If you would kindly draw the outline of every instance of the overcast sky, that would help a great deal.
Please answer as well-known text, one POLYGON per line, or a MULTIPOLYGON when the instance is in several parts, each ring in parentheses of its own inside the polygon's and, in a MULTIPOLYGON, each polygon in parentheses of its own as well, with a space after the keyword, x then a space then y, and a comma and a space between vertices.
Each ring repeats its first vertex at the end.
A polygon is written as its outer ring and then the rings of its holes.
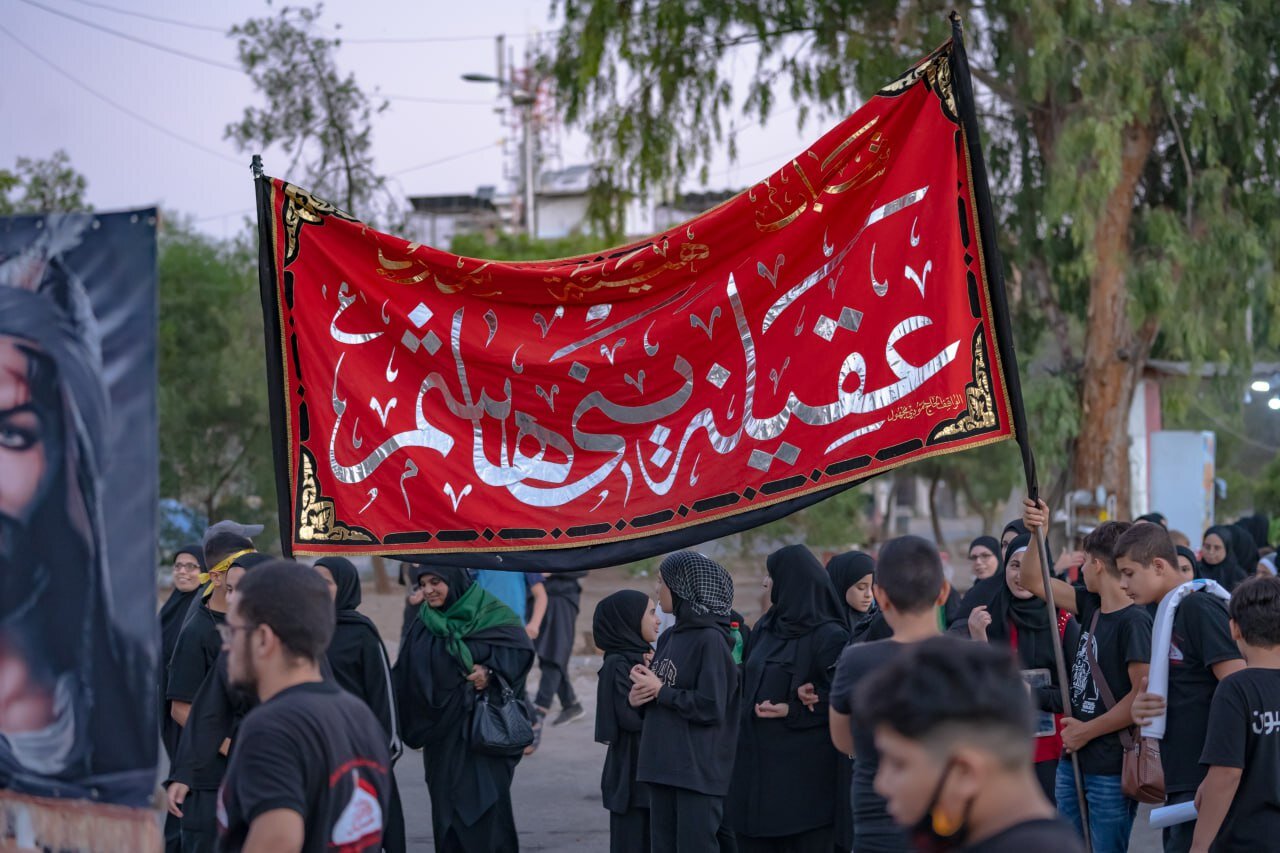
MULTIPOLYGON (((146 0, 0 0, 0 48, 4 73, 0 93, 6 128, 0 135, 0 167, 11 167, 18 156, 44 157, 62 147, 89 182, 88 200, 100 211, 155 204, 192 215, 210 233, 227 236, 239 230, 254 201, 247 157, 222 138, 224 127, 258 99, 246 76, 239 72, 233 40, 224 34, 231 24, 272 12, 264 0, 225 0, 216 4, 146 0), (169 53, 87 25, 80 20, 230 67, 225 68, 169 53), (158 125, 201 147, 170 137, 151 125, 158 125), (181 26, 145 17, 168 18, 194 26, 181 26)), ((504 156, 499 141, 509 134, 495 111, 495 87, 461 81, 463 72, 494 73, 494 36, 504 32, 520 56, 529 34, 552 28, 549 0, 478 2, 387 0, 329 0, 322 21, 341 30, 340 67, 354 72, 361 86, 384 93, 465 103, 424 103, 395 100, 375 121, 373 139, 377 168, 394 177, 405 194, 470 193, 481 184, 503 184, 504 156), (361 43, 359 39, 423 39, 419 42, 361 43)), ((740 188, 766 175, 826 129, 813 122, 800 131, 785 93, 779 93, 778 114, 767 127, 749 126, 738 132, 739 164, 731 167, 723 154, 712 167, 710 188, 740 188)), ((559 166, 586 162, 586 145, 581 134, 566 130, 561 135, 559 166)), ((281 154, 266 153, 266 169, 274 175, 288 166, 281 154)), ((699 188, 689 179, 682 189, 699 188)))

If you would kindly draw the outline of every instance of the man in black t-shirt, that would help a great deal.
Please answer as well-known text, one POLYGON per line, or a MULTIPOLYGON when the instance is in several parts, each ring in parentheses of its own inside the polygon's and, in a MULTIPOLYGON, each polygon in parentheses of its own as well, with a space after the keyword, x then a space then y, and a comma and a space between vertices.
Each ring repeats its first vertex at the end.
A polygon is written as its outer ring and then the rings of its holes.
POLYGON ((381 847, 384 815, 390 801, 390 758, 383 729, 365 703, 322 679, 320 663, 334 631, 334 611, 327 586, 312 570, 290 561, 277 561, 254 569, 241 583, 221 631, 227 652, 228 674, 233 686, 254 691, 262 703, 244 718, 218 799, 219 850, 289 853, 332 850, 376 850, 381 847))
POLYGON ((854 824, 854 848, 861 853, 894 853, 910 849, 905 835, 889 816, 884 800, 873 787, 879 760, 873 728, 850 721, 855 692, 868 677, 903 654, 914 643, 939 635, 936 608, 945 604, 949 591, 938 550, 932 543, 918 537, 908 536, 889 541, 881 550, 874 575, 873 594, 894 636, 890 639, 847 646, 837 663, 831 689, 829 723, 832 742, 840 753, 856 756, 852 786, 852 805, 854 824))
MULTIPOLYGON (((1144 725, 1167 711, 1166 728, 1161 747, 1167 806, 1192 800, 1206 772, 1198 761, 1206 739, 1210 705, 1219 682, 1245 666, 1230 634, 1228 613, 1223 602, 1206 591, 1194 591, 1182 598, 1174 617, 1168 655, 1168 698, 1144 691, 1134 698, 1132 712, 1135 723, 1144 725)), ((1115 555, 1122 574, 1122 586, 1138 605, 1159 602, 1183 583, 1174 546, 1164 529, 1147 523, 1133 526, 1117 541, 1115 555)), ((1167 828, 1163 832, 1165 853, 1185 853, 1190 849, 1195 829, 1194 821, 1167 828)))
POLYGON ((1001 647, 940 637, 912 644, 870 675, 857 690, 853 718, 858 727, 874 731, 874 743, 882 759, 875 777, 875 790, 885 797, 888 812, 900 826, 909 827, 914 849, 967 851, 973 853, 1083 853, 1083 842, 1071 827, 1054 816, 1054 809, 1041 790, 1032 766, 1032 709, 1028 692, 1009 652, 1001 647))
MULTIPOLYGON (((1122 781, 1122 732, 1132 726, 1131 706, 1150 667, 1152 619, 1145 609, 1135 605, 1121 586, 1121 576, 1113 556, 1115 543, 1131 526, 1124 522, 1103 522, 1084 539, 1085 564, 1081 572, 1082 586, 1051 579, 1056 606, 1076 616, 1083 630, 1070 664, 1071 714, 1061 721, 1064 754, 1077 753, 1088 803, 1090 837, 1094 853, 1121 853, 1128 849, 1137 803, 1124 796, 1122 781)), ((1055 788, 1058 810, 1084 834, 1071 761, 1059 762, 1055 788)), ((1030 548, 1024 556, 1020 583, 1038 597, 1045 598, 1038 549, 1030 548)), ((1047 529, 1048 505, 1025 500, 1023 519, 1030 532, 1047 529)))
POLYGON ((1273 849, 1280 840, 1280 579, 1273 576, 1249 578, 1234 589, 1230 603, 1231 631, 1247 661, 1247 668, 1225 678, 1216 689, 1210 712, 1207 738, 1200 761, 1209 767, 1195 799, 1199 813, 1191 851, 1199 852, 1273 849))

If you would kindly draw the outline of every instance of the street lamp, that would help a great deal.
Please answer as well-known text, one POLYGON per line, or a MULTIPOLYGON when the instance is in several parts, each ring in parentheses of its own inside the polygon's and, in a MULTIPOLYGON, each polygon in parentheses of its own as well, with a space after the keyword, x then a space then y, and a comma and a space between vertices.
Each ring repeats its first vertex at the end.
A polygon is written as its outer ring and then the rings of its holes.
POLYGON ((466 82, 498 84, 500 93, 509 98, 512 105, 520 110, 522 129, 523 184, 524 198, 524 223, 528 236, 532 239, 536 237, 537 230, 536 221, 533 128, 533 106, 536 101, 534 94, 522 89, 514 87, 510 82, 495 76, 479 73, 463 73, 462 78, 466 82))

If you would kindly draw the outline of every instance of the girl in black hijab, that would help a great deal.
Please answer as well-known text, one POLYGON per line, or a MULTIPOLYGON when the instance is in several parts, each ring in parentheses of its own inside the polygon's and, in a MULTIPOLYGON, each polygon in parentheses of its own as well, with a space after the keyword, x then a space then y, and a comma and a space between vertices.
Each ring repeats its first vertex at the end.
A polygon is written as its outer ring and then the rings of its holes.
POLYGON ((1184 580, 1188 580, 1202 577, 1199 563, 1195 554, 1190 548, 1179 545, 1174 547, 1177 554, 1179 566, 1177 567, 1184 573, 1184 580))
POLYGON ((997 553, 997 555, 1007 550, 1008 546, 1014 539, 1025 535, 1029 536, 1029 532, 1024 522, 1019 517, 1009 522, 1003 529, 1000 540, 1000 549, 997 553))
MULTIPOLYGON (((336 626, 326 656, 336 682, 343 689, 364 701, 380 722, 387 737, 393 764, 402 754, 390 666, 381 637, 370 619, 357 611, 362 599, 362 590, 358 570, 349 560, 341 557, 325 557, 314 563, 314 569, 329 586, 335 604, 336 626)), ((383 849, 392 853, 400 853, 406 849, 403 815, 395 777, 391 774, 391 804, 384 822, 383 849)))
POLYGON ((828 562, 826 568, 846 617, 846 626, 852 637, 859 626, 868 622, 877 610, 872 590, 875 561, 870 555, 860 551, 853 551, 835 555, 828 562))
POLYGON ((658 632, 658 620, 653 602, 644 593, 624 589, 607 597, 598 604, 593 617, 593 641, 604 655, 597 688, 595 740, 608 746, 601 782, 603 805, 610 813, 610 853, 647 853, 650 849, 650 815, 648 786, 635 780, 644 717, 641 709, 633 707, 628 700, 632 686, 630 675, 633 666, 650 662, 658 632))
POLYGON ((1002 549, 999 542, 993 537, 984 535, 973 540, 968 549, 968 555, 972 569, 974 582, 991 577, 997 573, 1002 566, 1001 555, 1002 549))
POLYGON ((1204 536, 1202 542, 1202 556, 1200 566, 1201 576, 1216 582, 1229 592, 1248 576, 1244 568, 1240 565, 1236 548, 1237 528, 1227 525, 1209 527, 1204 536))
POLYGON ((1004 568, 991 578, 976 585, 977 594, 967 621, 968 631, 972 639, 1005 645, 1016 650, 1020 666, 1024 671, 1047 670, 1050 680, 1033 691, 1040 711, 1053 714, 1054 734, 1036 737, 1034 757, 1036 774, 1047 797, 1054 802, 1055 776, 1062 747, 1058 722, 1063 711, 1057 676, 1053 643, 1064 642, 1064 648, 1076 648, 1078 627, 1071 615, 1059 609, 1056 624, 1051 623, 1045 603, 1021 586, 1020 579, 1022 556, 1031 544, 1031 536, 1022 534, 1011 541, 1005 551, 1004 568))
POLYGON ((729 629, 734 587, 729 574, 716 562, 697 552, 684 551, 669 555, 659 566, 658 595, 664 611, 676 614, 676 624, 660 634, 652 666, 638 665, 632 669, 629 704, 645 711, 636 779, 650 785, 651 837, 653 850, 687 853, 719 853, 717 836, 723 817, 724 797, 728 793, 737 739, 739 679, 729 629))
POLYGON ((726 824, 735 831, 741 853, 773 851, 831 851, 840 807, 836 795, 842 758, 831 745, 828 727, 828 705, 832 667, 848 640, 846 610, 821 562, 804 545, 792 545, 773 553, 766 563, 772 581, 771 608, 756 624, 746 656, 737 755, 727 804, 726 824), (819 702, 808 707, 797 698, 801 685, 814 685, 819 702))
POLYGON ((469 724, 479 691, 498 686, 499 676, 512 688, 516 697, 522 696, 534 653, 521 619, 495 597, 473 583, 466 568, 423 567, 425 601, 403 639, 392 677, 404 744, 422 749, 426 783, 430 794, 435 848, 442 853, 498 853, 519 848, 509 790, 519 756, 492 756, 470 750, 469 724))

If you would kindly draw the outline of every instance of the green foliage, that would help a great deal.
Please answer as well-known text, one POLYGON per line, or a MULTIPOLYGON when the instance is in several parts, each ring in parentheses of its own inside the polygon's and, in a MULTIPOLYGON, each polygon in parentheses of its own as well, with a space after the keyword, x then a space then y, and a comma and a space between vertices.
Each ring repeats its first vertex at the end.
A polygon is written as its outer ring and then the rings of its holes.
POLYGON ((272 536, 277 518, 264 365, 264 335, 258 296, 256 251, 246 242, 223 242, 204 235, 176 217, 165 216, 159 238, 159 368, 160 468, 162 497, 175 499, 213 520, 229 517, 266 523, 272 536))
POLYGON ((456 234, 451 242, 450 251, 454 254, 466 257, 506 261, 554 259, 590 254, 611 247, 606 238, 576 233, 560 238, 550 239, 540 239, 532 238, 526 234, 502 232, 492 236, 480 234, 456 234))
MULTIPOLYGON (((726 143, 726 124, 769 117, 778 91, 788 91, 801 113, 841 116, 951 34, 946 14, 954 5, 964 15, 1019 350, 1023 353, 1024 390, 1041 471, 1068 465, 1073 444, 1093 423, 1080 420, 1080 394, 1094 379, 1084 365, 1085 350, 1104 353, 1100 365, 1124 361, 1139 367, 1150 357, 1247 365, 1260 348, 1280 344, 1280 30, 1272 5, 1258 0, 1092 4, 1066 0, 889 4, 867 0, 803 3, 790 0, 559 0, 565 26, 546 61, 569 119, 589 131, 598 161, 617 164, 612 176, 624 189, 641 191, 679 181, 701 169, 726 143), (1091 307, 1100 299, 1118 300, 1129 326, 1084 334, 1091 307), (749 84, 735 88, 735 62, 755 64, 749 84), (1253 306, 1255 337, 1245 334, 1244 306, 1253 306), (1102 274, 1106 269, 1119 275, 1118 294, 1102 274)), ((1125 472, 1102 472, 1112 483, 1125 472)))
POLYGON ((67 152, 60 149, 47 159, 18 157, 14 171, 0 170, 0 215, 55 212, 88 211, 93 209, 85 200, 87 179, 72 167, 67 152))
POLYGON ((336 52, 341 40, 318 34, 317 22, 323 8, 318 4, 314 9, 284 6, 275 17, 253 18, 232 28, 230 34, 237 39, 239 61, 266 102, 263 107, 247 107, 240 120, 228 125, 224 134, 244 151, 260 151, 277 144, 293 159, 282 175, 360 218, 385 230, 396 230, 406 221, 402 203, 389 192, 385 178, 374 170, 372 150, 372 118, 387 108, 387 102, 363 91, 352 73, 342 74, 337 65, 336 52))

